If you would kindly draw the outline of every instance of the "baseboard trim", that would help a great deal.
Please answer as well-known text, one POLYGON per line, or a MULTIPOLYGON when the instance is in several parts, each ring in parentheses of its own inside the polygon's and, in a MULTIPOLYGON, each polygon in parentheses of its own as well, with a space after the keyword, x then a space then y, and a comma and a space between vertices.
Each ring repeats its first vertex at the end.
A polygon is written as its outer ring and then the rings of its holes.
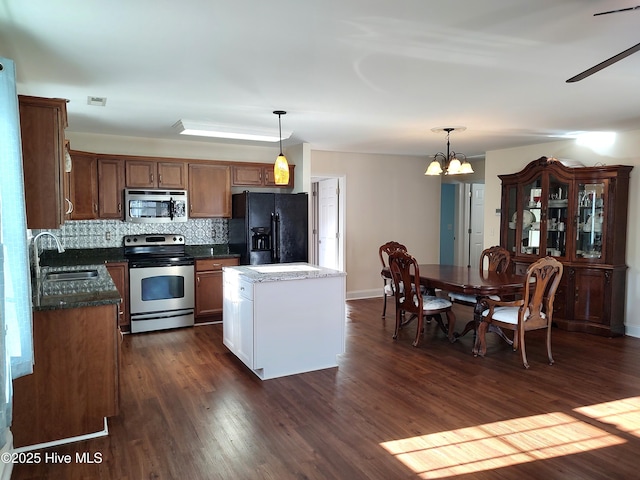
POLYGON ((629 325, 625 326, 625 335, 633 337, 640 338, 640 326, 627 326, 629 325))
POLYGON ((58 440, 20 447, 13 450, 16 453, 42 449, 77 442, 105 436, 108 436, 108 429, 107 418, 104 416, 104 429, 96 432, 58 440))
POLYGON ((354 291, 346 292, 346 300, 364 299, 369 298, 382 297, 381 288, 365 290, 354 291))

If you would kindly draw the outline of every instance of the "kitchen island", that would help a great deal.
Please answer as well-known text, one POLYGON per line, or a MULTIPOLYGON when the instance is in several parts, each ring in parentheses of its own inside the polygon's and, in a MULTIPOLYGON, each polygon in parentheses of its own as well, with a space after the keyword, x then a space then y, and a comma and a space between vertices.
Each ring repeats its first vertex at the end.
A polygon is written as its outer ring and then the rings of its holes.
POLYGON ((345 281, 346 273, 304 263, 227 267, 223 267, 223 344, 262 380, 328 368, 337 367, 337 355, 344 353, 345 337, 345 281))

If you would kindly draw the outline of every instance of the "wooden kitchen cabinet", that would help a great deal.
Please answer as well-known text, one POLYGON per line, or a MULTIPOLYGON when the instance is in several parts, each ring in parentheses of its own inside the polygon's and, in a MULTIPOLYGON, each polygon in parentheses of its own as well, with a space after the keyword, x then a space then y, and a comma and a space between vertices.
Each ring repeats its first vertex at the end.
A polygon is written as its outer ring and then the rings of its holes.
POLYGON ((82 152, 71 151, 70 153, 72 161, 72 167, 69 175, 70 185, 70 193, 71 211, 68 217, 73 220, 89 220, 98 218, 98 160, 96 155, 82 152))
POLYGON ((118 159, 104 158, 100 157, 98 161, 98 216, 102 219, 123 219, 123 194, 125 183, 125 174, 124 163, 118 159))
POLYGON ((173 162, 126 160, 125 166, 126 171, 125 178, 127 188, 161 188, 186 189, 187 183, 187 164, 183 162, 173 162))
POLYGON ((67 125, 66 100, 18 95, 21 131, 27 227, 31 229, 57 229, 63 223, 67 209, 65 198, 64 147, 64 130, 67 125))
POLYGON ((15 448, 104 431, 104 418, 117 415, 119 407, 119 381, 118 360, 119 340, 116 304, 88 307, 35 311, 33 319, 34 373, 14 380, 14 404, 12 429, 15 448))
POLYGON ((126 332, 130 331, 129 300, 129 289, 128 266, 128 262, 108 262, 106 267, 122 299, 118 309, 118 324, 121 330, 126 332))
POLYGON ((610 336, 625 334, 624 313, 627 268, 625 260, 629 178, 632 167, 620 165, 589 167, 568 167, 555 159, 543 157, 528 164, 521 172, 498 176, 502 180, 501 231, 501 245, 511 252, 515 272, 524 273, 530 264, 546 255, 553 256, 564 264, 564 272, 554 302, 554 323, 564 329, 610 336))
POLYGON ((218 321, 222 318, 223 302, 223 287, 222 268, 225 266, 235 266, 239 264, 239 258, 222 258, 220 259, 200 259, 196 260, 195 287, 195 313, 196 323, 200 323, 212 321, 218 321))
POLYGON ((226 165, 198 164, 189 164, 188 173, 189 184, 188 193, 190 206, 188 215, 192 218, 231 218, 231 200, 230 167, 226 165))
POLYGON ((294 184, 294 173, 295 165, 289 165, 290 175, 288 185, 276 185, 273 179, 273 164, 265 164, 243 163, 241 164, 236 164, 232 166, 232 186, 245 186, 268 187, 293 188, 294 184))

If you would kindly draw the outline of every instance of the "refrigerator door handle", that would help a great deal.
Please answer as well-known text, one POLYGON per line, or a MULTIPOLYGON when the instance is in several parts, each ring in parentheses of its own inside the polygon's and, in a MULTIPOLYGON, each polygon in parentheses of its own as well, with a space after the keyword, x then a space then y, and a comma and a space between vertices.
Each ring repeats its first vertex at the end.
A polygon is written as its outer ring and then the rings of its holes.
POLYGON ((279 213, 275 213, 274 244, 274 263, 280 263, 280 217, 279 213))
POLYGON ((276 224, 275 215, 272 211, 271 216, 271 244, 272 260, 274 263, 277 262, 277 256, 276 243, 277 245, 276 236, 276 224))

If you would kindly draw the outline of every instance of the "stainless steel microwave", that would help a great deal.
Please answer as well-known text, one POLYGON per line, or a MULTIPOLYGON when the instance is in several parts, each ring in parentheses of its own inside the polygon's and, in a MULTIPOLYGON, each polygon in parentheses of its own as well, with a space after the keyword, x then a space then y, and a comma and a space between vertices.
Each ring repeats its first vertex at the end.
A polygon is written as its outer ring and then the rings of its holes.
POLYGON ((127 222, 142 223, 161 223, 184 222, 188 221, 188 214, 187 191, 183 190, 153 190, 125 189, 125 202, 126 210, 125 219, 127 222))

